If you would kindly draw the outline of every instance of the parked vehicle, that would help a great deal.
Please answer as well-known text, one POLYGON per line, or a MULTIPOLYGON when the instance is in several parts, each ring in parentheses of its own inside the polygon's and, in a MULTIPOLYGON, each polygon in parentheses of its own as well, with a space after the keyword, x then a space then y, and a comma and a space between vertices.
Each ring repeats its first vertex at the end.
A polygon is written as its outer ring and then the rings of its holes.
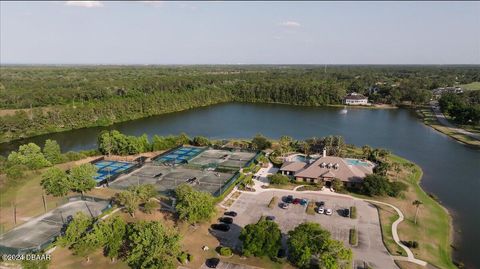
POLYGON ((223 214, 225 215, 233 217, 236 217, 237 215, 238 214, 234 211, 228 211, 223 214))
POLYGON ((229 217, 223 217, 219 218, 219 221, 227 224, 232 224, 233 222, 233 218, 229 217))
POLYGON ((211 258, 207 259, 205 263, 208 268, 217 268, 218 265, 220 261, 218 258, 211 258))
POLYGON ((268 221, 275 221, 276 217, 275 219, 275 216, 267 216, 266 219, 268 221))
POLYGON ((322 214, 324 214, 325 210, 323 206, 322 206, 317 209, 317 213, 322 214))
POLYGON ((325 214, 330 216, 330 214, 331 216, 333 212, 331 208, 330 210, 329 208, 325 210, 325 214))
POLYGON ((321 207, 325 206, 325 202, 323 201, 319 201, 318 204, 319 207, 321 207))
POLYGON ((302 199, 296 198, 293 200, 293 204, 299 204, 301 200, 302 199))
POLYGON ((226 232, 230 230, 230 226, 227 224, 222 223, 218 224, 212 224, 211 227, 212 229, 226 232))
POLYGON ((290 204, 285 203, 281 203, 280 206, 282 209, 288 209, 289 205, 290 204))
POLYGON ((292 195, 288 195, 285 199, 285 202, 288 203, 292 203, 294 199, 292 195))
POLYGON ((308 200, 306 199, 301 199, 300 203, 302 206, 306 206, 308 204, 308 200))

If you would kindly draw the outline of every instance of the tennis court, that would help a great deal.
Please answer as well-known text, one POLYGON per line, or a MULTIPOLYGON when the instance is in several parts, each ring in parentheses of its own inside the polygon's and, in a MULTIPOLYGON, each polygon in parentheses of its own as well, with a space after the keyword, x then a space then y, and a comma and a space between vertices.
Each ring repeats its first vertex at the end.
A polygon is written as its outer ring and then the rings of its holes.
POLYGON ((222 166, 238 168, 244 167, 251 159, 255 157, 256 154, 251 152, 239 152, 235 151, 235 152, 224 150, 209 149, 204 151, 194 158, 187 162, 190 164, 202 166, 222 166))
POLYGON ((168 195, 179 185, 184 183, 189 184, 195 189, 208 192, 214 194, 224 186, 235 173, 217 172, 206 169, 193 169, 181 166, 174 167, 165 165, 147 164, 130 174, 121 177, 109 184, 110 188, 125 189, 131 186, 146 184, 153 184, 160 193, 168 195))
POLYGON ((181 147, 179 148, 174 150, 170 152, 155 159, 156 162, 165 163, 179 164, 186 163, 191 159, 200 153, 204 150, 204 148, 198 147, 181 147))
POLYGON ((101 182, 107 179, 107 178, 111 178, 116 176, 121 173, 125 172, 135 166, 135 163, 128 162, 112 161, 106 160, 103 160, 99 161, 94 163, 94 164, 97 168, 98 169, 97 174, 94 178, 97 182, 101 182))
POLYGON ((74 197, 67 203, 55 209, 25 223, 0 236, 0 253, 11 254, 22 254, 28 252, 41 250, 54 240, 56 236, 60 235, 65 223, 74 216, 78 212, 83 212, 88 216, 95 217, 99 215, 110 206, 109 201, 96 199, 85 197, 85 201, 78 197, 74 197))

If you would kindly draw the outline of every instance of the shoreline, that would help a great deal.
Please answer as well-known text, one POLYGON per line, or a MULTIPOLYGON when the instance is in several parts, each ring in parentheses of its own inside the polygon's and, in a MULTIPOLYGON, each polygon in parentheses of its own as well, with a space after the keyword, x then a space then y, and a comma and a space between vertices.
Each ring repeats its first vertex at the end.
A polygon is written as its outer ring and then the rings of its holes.
POLYGON ((475 139, 468 136, 464 134, 458 133, 454 133, 449 127, 442 124, 437 120, 435 116, 429 114, 433 113, 429 107, 427 108, 418 108, 414 110, 420 120, 427 126, 453 139, 457 142, 469 147, 473 149, 480 150, 480 140, 475 139))
MULTIPOLYGON (((361 105, 357 106, 338 104, 316 105, 293 104, 277 102, 245 102, 230 101, 226 102, 222 102, 193 107, 191 107, 184 109, 175 110, 158 114, 150 115, 146 115, 142 117, 120 121, 116 121, 106 125, 104 124, 95 124, 87 126, 76 128, 62 129, 51 131, 40 132, 33 135, 29 135, 18 138, 12 139, 0 140, 0 145, 12 142, 17 142, 26 139, 34 138, 34 137, 51 134, 83 129, 87 128, 104 127, 108 127, 120 123, 142 119, 157 116, 186 111, 193 109, 206 107, 223 104, 232 103, 262 104, 271 104, 284 105, 306 107, 317 107, 338 108, 342 108, 345 106, 352 109, 398 109, 401 107, 386 104, 382 105, 377 105, 365 106, 361 105)), ((31 110, 28 108, 21 109, 0 109, 0 117, 9 116, 9 112, 2 116, 2 111, 24 111, 31 110)), ((50 106, 48 107, 41 107, 33 108, 33 110, 44 110, 46 111, 63 106, 50 106)))

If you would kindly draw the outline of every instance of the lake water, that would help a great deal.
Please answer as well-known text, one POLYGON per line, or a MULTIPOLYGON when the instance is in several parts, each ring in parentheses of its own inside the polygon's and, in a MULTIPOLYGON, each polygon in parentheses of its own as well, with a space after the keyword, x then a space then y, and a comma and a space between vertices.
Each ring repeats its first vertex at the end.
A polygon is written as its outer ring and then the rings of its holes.
POLYGON ((22 141, 0 145, 0 153, 4 154, 19 145, 30 141, 42 144, 46 138, 57 140, 64 151, 95 148, 98 132, 104 129, 115 129, 130 135, 152 134, 166 135, 184 132, 192 136, 201 135, 216 139, 221 138, 249 138, 258 133, 274 138, 286 135, 299 139, 332 135, 342 135, 347 143, 361 146, 367 144, 372 146, 385 148, 420 165, 424 172, 422 187, 428 192, 435 193, 454 216, 458 250, 457 255, 470 268, 480 268, 480 257, 477 246, 480 241, 480 204, 477 193, 480 189, 480 151, 467 147, 421 123, 412 111, 401 109, 393 110, 350 109, 346 115, 342 114, 338 108, 301 107, 285 105, 227 103, 175 113, 157 116, 116 124, 110 127, 88 128, 41 136, 22 141))

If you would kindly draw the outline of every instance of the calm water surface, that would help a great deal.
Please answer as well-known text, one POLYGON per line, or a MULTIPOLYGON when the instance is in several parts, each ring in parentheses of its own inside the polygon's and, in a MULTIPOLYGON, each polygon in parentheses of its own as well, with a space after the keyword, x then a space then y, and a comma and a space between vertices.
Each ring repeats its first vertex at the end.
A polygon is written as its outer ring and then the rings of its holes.
POLYGON ((420 165, 424 172, 422 187, 428 192, 435 193, 454 216, 455 228, 459 240, 457 244, 460 248, 457 254, 470 268, 480 268, 480 257, 477 246, 480 241, 480 203, 477 195, 480 190, 480 151, 469 148, 442 134, 422 124, 410 110, 391 110, 349 109, 348 114, 342 116, 337 108, 300 107, 284 105, 246 104, 229 103, 121 123, 109 127, 89 128, 42 136, 18 142, 0 145, 0 153, 4 154, 19 145, 31 141, 42 145, 46 138, 57 140, 64 151, 95 148, 96 138, 101 129, 116 129, 129 135, 154 134, 165 135, 185 132, 191 136, 201 135, 213 138, 249 138, 258 133, 275 138, 286 135, 299 139, 315 136, 342 135, 348 143, 360 146, 368 144, 374 147, 383 147, 420 165))

